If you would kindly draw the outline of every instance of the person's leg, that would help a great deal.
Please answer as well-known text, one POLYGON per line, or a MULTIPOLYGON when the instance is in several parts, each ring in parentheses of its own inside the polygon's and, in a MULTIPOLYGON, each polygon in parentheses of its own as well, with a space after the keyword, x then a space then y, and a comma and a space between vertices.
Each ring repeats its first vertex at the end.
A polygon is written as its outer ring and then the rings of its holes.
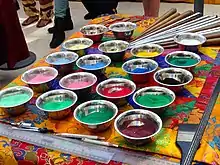
POLYGON ((69 7, 69 5, 68 0, 55 0, 55 17, 64 18, 66 15, 66 11, 69 7))
POLYGON ((104 14, 106 13, 109 14, 107 13, 112 14, 113 14, 116 9, 118 5, 118 0, 104 0, 106 1, 99 0, 100 2, 98 3, 100 3, 99 7, 101 7, 99 9, 103 15, 104 14))
POLYGON ((73 29, 73 24, 71 18, 69 6, 69 4, 68 0, 55 0, 55 24, 53 28, 48 29, 49 32, 53 32, 52 42, 51 40, 50 45, 51 48, 55 48, 61 44, 65 39, 65 30, 69 30, 73 29))
POLYGON ((29 17, 21 24, 24 26, 26 26, 38 21, 39 17, 39 12, 36 8, 36 1, 34 0, 22 0, 22 4, 24 9, 25 14, 29 17))
MULTIPOLYGON (((64 25, 64 29, 65 31, 70 30, 74 29, 73 28, 73 23, 71 19, 71 15, 69 7, 69 5, 68 1, 59 0, 55 0, 55 21, 53 22, 56 22, 56 17, 60 18, 64 18, 65 23, 64 25)), ((50 34, 54 33, 55 27, 54 25, 53 27, 49 28, 48 31, 50 34)))
POLYGON ((118 0, 94 0, 96 1, 92 0, 82 0, 82 2, 87 10, 88 10, 89 13, 85 15, 84 19, 91 19, 95 18, 100 15, 105 14, 114 14, 116 13, 116 9, 118 4, 118 0))
POLYGON ((96 7, 96 2, 93 1, 95 0, 81 0, 81 1, 88 12, 84 17, 85 20, 91 19, 95 18, 98 14, 95 12, 97 12, 96 7))
POLYGON ((158 17, 160 4, 160 0, 143 0, 144 11, 144 15, 148 17, 158 17))
POLYGON ((53 12, 53 0, 39 0, 40 6, 40 21, 38 22, 37 27, 43 27, 47 25, 52 22, 53 12))

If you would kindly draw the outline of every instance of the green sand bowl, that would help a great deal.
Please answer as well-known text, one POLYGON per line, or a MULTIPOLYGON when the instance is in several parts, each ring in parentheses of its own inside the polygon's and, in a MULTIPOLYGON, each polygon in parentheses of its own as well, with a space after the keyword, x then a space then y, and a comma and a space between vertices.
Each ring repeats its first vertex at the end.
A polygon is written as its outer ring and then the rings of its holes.
POLYGON ((142 108, 153 111, 154 112, 158 114, 162 113, 165 109, 167 107, 172 104, 175 100, 176 96, 175 96, 174 92, 164 87, 153 86, 151 87, 146 87, 139 90, 133 95, 133 101, 142 108))
POLYGON ((1 108, 7 113, 10 115, 15 116, 22 114, 27 110, 26 105, 31 99, 33 96, 33 90, 27 87, 19 86, 14 86, 16 87, 7 88, 1 91, 0 92, 0 108, 1 108))
POLYGON ((111 124, 113 120, 116 116, 118 112, 118 108, 112 103, 108 101, 102 100, 92 100, 94 101, 89 101, 82 104, 77 107, 74 112, 74 118, 84 127, 88 130, 92 132, 101 132, 107 129, 111 124))
POLYGON ((36 106, 41 110, 47 113, 48 113, 49 118, 55 119, 58 120, 62 119, 68 116, 73 110, 72 108, 74 104, 75 104, 77 100, 77 96, 74 92, 67 90, 59 89, 61 90, 53 90, 43 94, 40 96, 38 98, 36 102, 36 106))
POLYGON ((192 52, 186 51, 175 51, 177 52, 173 52, 167 55, 166 55, 165 59, 166 63, 173 67, 183 68, 187 69, 191 69, 197 65, 201 62, 201 57, 198 55, 192 52))

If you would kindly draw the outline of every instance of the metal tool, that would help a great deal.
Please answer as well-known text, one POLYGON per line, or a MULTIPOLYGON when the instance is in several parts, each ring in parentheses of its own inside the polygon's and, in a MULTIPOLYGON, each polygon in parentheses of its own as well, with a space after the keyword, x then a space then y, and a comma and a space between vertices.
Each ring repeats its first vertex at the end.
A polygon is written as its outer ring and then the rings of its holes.
POLYGON ((154 32, 137 39, 136 41, 137 41, 141 40, 150 36, 152 36, 159 33, 167 30, 182 24, 190 21, 195 18, 197 18, 202 15, 200 13, 196 13, 192 15, 178 21, 168 26, 158 30, 154 32))
POLYGON ((148 165, 146 164, 153 165, 177 165, 179 164, 167 160, 161 159, 148 155, 142 152, 136 152, 122 149, 103 146, 87 143, 83 141, 72 139, 64 138, 48 134, 43 134, 36 132, 30 132, 27 134, 21 130, 14 130, 10 125, 0 124, 0 135, 13 139, 32 144, 50 149, 56 150, 61 152, 70 154, 91 160, 108 164, 111 160, 119 162, 127 163, 131 165, 148 165))
POLYGON ((34 132, 45 133, 54 133, 54 131, 46 128, 42 128, 32 127, 18 128, 20 127, 13 127, 11 128, 15 130, 28 131, 34 132))
POLYGON ((167 34, 164 34, 157 37, 156 35, 152 37, 146 38, 140 41, 134 42, 130 44, 130 48, 131 48, 148 43, 158 43, 158 41, 159 41, 172 38, 179 33, 186 32, 195 32, 204 31, 204 27, 206 29, 213 26, 220 25, 220 19, 218 18, 214 18, 210 20, 205 21, 207 22, 202 22, 191 26, 183 27, 179 29, 175 29, 175 31, 172 31, 167 34))
POLYGON ((96 140, 103 140, 106 138, 104 137, 89 135, 77 134, 63 133, 56 133, 55 135, 57 136, 69 138, 81 139, 84 138, 96 140))
POLYGON ((177 143, 181 149, 182 153, 182 156, 181 165, 191 165, 194 159, 196 153, 200 145, 200 142, 201 140, 207 125, 209 119, 216 101, 220 92, 220 79, 218 79, 218 81, 213 92, 213 94, 210 99, 208 104, 205 110, 202 118, 199 125, 190 125, 186 124, 184 125, 180 125, 178 133, 177 142, 177 143))

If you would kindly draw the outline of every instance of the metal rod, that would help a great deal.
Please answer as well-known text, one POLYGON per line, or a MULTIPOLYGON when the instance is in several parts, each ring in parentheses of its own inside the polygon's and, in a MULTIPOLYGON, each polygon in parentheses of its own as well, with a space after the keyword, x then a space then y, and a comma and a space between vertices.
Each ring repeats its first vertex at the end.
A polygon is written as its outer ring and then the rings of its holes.
MULTIPOLYGON (((148 42, 148 41, 144 43, 133 46, 130 46, 130 48, 133 48, 134 47, 143 45, 147 43, 151 43, 162 44, 164 43, 173 41, 173 36, 171 36, 171 37, 163 39, 156 40, 148 42)), ((216 27, 218 28, 213 28, 208 30, 198 31, 197 33, 204 35, 204 36, 209 35, 219 34, 220 32, 220 27, 216 27)), ((201 30, 203 27, 200 27, 201 30)), ((211 25, 206 25, 209 26, 211 25)))
POLYGON ((189 16, 174 23, 168 26, 154 32, 150 34, 144 36, 136 40, 137 41, 138 41, 153 35, 166 30, 182 24, 187 22, 193 19, 193 18, 197 18, 202 14, 200 13, 196 13, 194 14, 189 16))
POLYGON ((142 44, 151 42, 160 40, 173 37, 177 34, 179 33, 186 32, 200 31, 204 29, 203 28, 209 27, 215 25, 219 25, 220 23, 220 18, 215 18, 215 20, 213 21, 209 21, 200 23, 200 24, 185 28, 181 29, 178 30, 172 33, 166 34, 168 35, 163 35, 160 37, 154 37, 154 36, 150 38, 147 38, 143 40, 130 45, 132 47, 134 45, 142 45, 142 44))
MULTIPOLYGON (((167 31, 157 34, 147 38, 146 39, 150 40, 152 37, 153 39, 160 38, 165 38, 165 36, 170 35, 172 33, 178 33, 188 28, 190 28, 203 25, 203 24, 207 24, 213 21, 213 22, 217 20, 219 20, 219 18, 214 17, 216 16, 210 17, 204 16, 204 19, 201 19, 201 17, 194 21, 193 22, 191 21, 185 24, 185 27, 184 24, 177 27, 171 29, 167 31)), ((144 39, 141 41, 132 42, 130 45, 136 44, 140 44, 144 39)))
POLYGON ((189 22, 187 22, 185 23, 170 29, 156 34, 151 37, 154 37, 159 36, 170 33, 170 32, 175 31, 175 30, 188 25, 190 26, 192 24, 197 24, 201 22, 203 22, 207 20, 209 20, 214 18, 216 17, 202 16, 204 17, 200 17, 196 19, 189 22))

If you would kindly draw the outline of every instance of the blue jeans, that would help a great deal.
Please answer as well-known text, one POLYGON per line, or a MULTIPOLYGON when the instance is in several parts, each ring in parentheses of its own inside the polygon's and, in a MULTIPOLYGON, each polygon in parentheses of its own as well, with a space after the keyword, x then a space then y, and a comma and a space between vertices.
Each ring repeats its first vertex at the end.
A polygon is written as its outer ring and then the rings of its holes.
POLYGON ((69 3, 68 0, 55 0, 55 17, 64 18, 66 15, 66 11, 69 7, 69 3))

